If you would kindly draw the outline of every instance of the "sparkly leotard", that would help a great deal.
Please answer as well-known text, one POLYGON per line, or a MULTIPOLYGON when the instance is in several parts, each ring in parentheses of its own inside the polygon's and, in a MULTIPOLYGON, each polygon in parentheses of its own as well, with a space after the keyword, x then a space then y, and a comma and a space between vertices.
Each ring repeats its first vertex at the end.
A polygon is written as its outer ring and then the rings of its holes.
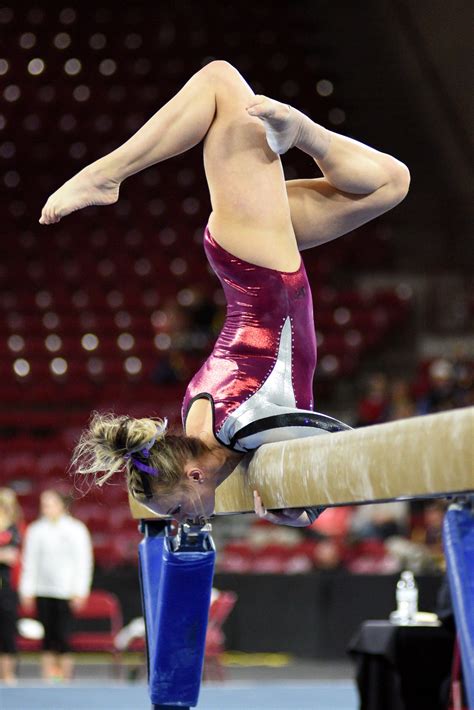
POLYGON ((204 238, 204 248, 208 261, 221 282, 227 302, 227 311, 224 325, 211 354, 189 384, 185 394, 182 410, 183 427, 191 404, 197 399, 206 398, 212 402, 214 435, 221 443, 238 451, 253 450, 262 443, 350 428, 329 416, 313 413, 313 376, 316 364, 316 342, 311 291, 303 261, 296 272, 284 272, 252 264, 231 254, 218 244, 206 227, 204 238))

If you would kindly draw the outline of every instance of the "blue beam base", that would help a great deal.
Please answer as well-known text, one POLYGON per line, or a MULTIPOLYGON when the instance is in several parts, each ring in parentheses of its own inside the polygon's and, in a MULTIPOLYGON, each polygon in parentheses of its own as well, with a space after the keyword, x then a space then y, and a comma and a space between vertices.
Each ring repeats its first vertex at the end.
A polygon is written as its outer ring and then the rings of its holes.
POLYGON ((456 503, 450 506, 445 516, 443 534, 448 576, 461 652, 463 675, 468 701, 468 706, 474 709, 474 510, 471 503, 467 501, 456 503))
POLYGON ((140 579, 147 638, 148 681, 151 702, 155 710, 194 707, 198 702, 204 659, 205 642, 215 560, 215 549, 210 533, 210 527, 182 525, 174 535, 170 521, 141 521, 145 536, 139 546, 140 579))

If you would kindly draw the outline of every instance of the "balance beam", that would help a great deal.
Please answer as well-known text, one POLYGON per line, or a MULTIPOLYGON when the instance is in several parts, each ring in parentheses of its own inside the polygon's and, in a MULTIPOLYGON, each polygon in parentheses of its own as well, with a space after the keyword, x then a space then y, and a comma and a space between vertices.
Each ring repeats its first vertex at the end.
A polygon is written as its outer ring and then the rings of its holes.
MULTIPOLYGON (((245 456, 233 472, 217 489, 215 515, 253 512, 253 489, 258 489, 268 510, 296 507, 350 505, 408 499, 437 497, 474 491, 474 406, 336 433, 331 433, 264 445, 251 454, 245 456)), ((133 518, 150 519, 156 517, 147 508, 130 499, 133 518)))

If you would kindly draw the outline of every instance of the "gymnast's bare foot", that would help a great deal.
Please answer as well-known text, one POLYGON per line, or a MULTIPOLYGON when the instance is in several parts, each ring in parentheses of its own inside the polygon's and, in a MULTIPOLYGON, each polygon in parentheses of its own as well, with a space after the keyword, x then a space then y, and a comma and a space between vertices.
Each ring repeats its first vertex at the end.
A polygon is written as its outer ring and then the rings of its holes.
POLYGON ((61 218, 75 211, 87 206, 98 205, 107 205, 115 203, 118 199, 120 185, 120 181, 116 180, 105 174, 104 170, 100 165, 100 161, 86 167, 65 183, 49 197, 43 208, 39 223, 44 224, 51 224, 59 222, 61 218))
POLYGON ((268 144, 273 151, 278 154, 282 154, 295 145, 299 135, 302 119, 302 114, 288 105, 269 98, 262 95, 256 95, 247 107, 247 111, 250 115, 255 116, 261 119, 264 125, 268 144))

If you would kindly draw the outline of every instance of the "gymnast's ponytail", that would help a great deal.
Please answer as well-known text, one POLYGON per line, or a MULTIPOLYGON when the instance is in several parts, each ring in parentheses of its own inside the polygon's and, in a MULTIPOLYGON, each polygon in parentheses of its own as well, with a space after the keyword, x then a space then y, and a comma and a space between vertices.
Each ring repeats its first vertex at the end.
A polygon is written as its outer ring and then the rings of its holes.
POLYGON ((135 418, 95 412, 74 451, 70 470, 77 474, 92 474, 97 485, 101 486, 117 473, 124 473, 129 492, 138 500, 158 496, 165 496, 175 491, 180 485, 185 486, 184 464, 189 460, 209 451, 208 447, 199 439, 182 434, 170 434, 167 430, 167 421, 156 418, 135 418))

